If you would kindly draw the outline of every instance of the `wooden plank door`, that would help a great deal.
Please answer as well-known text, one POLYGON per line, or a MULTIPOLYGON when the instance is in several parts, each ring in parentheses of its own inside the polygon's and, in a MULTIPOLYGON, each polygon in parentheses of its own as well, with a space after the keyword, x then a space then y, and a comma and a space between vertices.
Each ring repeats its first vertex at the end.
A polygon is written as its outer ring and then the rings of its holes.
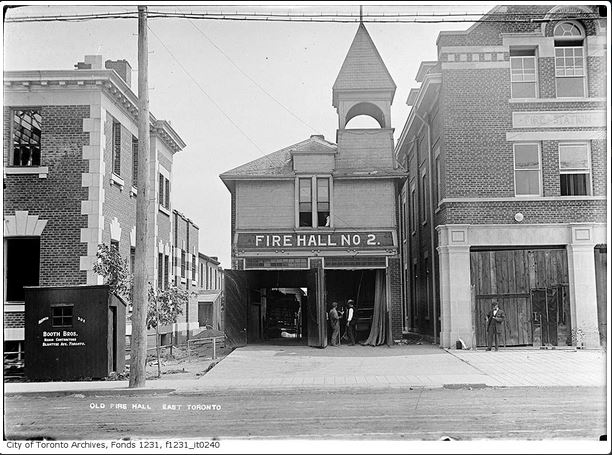
POLYGON ((225 290, 224 295, 225 299, 224 314, 226 342, 228 346, 235 347, 245 346, 247 343, 247 309, 249 296, 247 279, 249 271, 233 270, 225 270, 224 282, 225 290))
POLYGON ((324 281, 323 270, 320 266, 308 271, 307 276, 308 295, 307 304, 307 314, 308 318, 307 323, 308 345, 314 347, 325 348, 327 345, 327 327, 326 312, 324 298, 324 281))

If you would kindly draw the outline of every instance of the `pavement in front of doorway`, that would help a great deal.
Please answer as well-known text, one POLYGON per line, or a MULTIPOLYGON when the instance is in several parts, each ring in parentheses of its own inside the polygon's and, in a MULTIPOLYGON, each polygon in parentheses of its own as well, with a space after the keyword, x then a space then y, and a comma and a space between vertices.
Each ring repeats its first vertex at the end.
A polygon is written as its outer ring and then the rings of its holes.
POLYGON ((373 347, 367 346, 343 346, 318 349, 305 346, 251 345, 235 350, 202 376, 183 375, 179 377, 148 380, 144 389, 127 389, 127 381, 5 383, 5 394, 36 393, 85 394, 133 394, 140 390, 146 393, 203 393, 222 389, 261 390, 362 388, 367 389, 394 388, 444 388, 584 386, 605 387, 607 353, 602 350, 573 350, 503 349, 499 351, 447 350, 431 345, 402 345, 373 347))

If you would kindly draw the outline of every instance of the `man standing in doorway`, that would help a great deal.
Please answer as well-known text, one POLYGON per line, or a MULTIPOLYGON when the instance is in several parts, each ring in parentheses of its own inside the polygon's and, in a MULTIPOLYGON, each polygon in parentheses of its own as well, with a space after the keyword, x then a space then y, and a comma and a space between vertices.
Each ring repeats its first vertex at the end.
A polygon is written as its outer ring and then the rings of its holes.
POLYGON ((498 341, 502 334, 503 323, 505 318, 504 312, 500 309, 498 304, 495 301, 492 306, 492 310, 488 312, 487 317, 486 323, 488 336, 488 344, 487 351, 491 351, 493 340, 495 340, 495 351, 498 351, 498 341))
POLYGON ((349 299, 347 303, 348 304, 347 319, 347 334, 350 346, 355 345, 355 331, 356 321, 354 305, 354 300, 349 299))
POLYGON ((332 307, 329 313, 329 319, 332 330, 332 333, 330 343, 331 346, 338 346, 340 342, 340 331, 339 316, 337 310, 337 302, 332 302, 332 307))

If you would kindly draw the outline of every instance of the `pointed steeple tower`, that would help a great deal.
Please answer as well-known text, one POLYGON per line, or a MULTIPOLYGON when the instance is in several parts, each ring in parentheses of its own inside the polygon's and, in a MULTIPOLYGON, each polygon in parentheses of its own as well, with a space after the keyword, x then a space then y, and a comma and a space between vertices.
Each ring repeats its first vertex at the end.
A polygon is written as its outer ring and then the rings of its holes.
POLYGON ((391 126, 391 106, 396 88, 395 84, 363 23, 359 23, 358 29, 333 86, 333 105, 337 110, 339 122, 336 138, 337 147, 336 164, 336 171, 369 173, 374 170, 385 170, 394 169, 393 152, 393 130, 391 126), (370 116, 378 122, 379 128, 355 129, 346 129, 347 125, 351 119, 360 115, 370 116))
POLYGON ((343 129, 351 118, 364 114, 369 115, 376 119, 382 128, 389 128, 391 123, 390 114, 390 107, 396 90, 396 86, 368 32, 364 24, 360 22, 357 32, 349 49, 333 87, 333 106, 337 109, 339 117, 339 128, 343 129))

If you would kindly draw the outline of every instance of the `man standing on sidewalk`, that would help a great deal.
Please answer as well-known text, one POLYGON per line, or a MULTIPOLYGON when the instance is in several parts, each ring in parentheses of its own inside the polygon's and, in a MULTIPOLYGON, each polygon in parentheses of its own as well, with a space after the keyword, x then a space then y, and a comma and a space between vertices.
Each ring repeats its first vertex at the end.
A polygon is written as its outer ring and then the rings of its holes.
POLYGON ((347 323, 347 334, 350 346, 355 345, 355 330, 356 320, 354 308, 354 304, 353 300, 348 300, 347 323))
POLYGON ((332 302, 332 307, 329 313, 329 319, 332 330, 332 333, 330 343, 331 346, 338 346, 340 342, 340 331, 339 316, 337 310, 337 302, 332 302))
POLYGON ((487 351, 491 351, 493 340, 495 340, 495 351, 498 351, 499 346, 499 338, 501 337, 503 324, 505 316, 504 312, 500 309, 498 304, 495 301, 492 305, 492 310, 488 312, 486 324, 487 328, 488 336, 488 344, 487 351))

